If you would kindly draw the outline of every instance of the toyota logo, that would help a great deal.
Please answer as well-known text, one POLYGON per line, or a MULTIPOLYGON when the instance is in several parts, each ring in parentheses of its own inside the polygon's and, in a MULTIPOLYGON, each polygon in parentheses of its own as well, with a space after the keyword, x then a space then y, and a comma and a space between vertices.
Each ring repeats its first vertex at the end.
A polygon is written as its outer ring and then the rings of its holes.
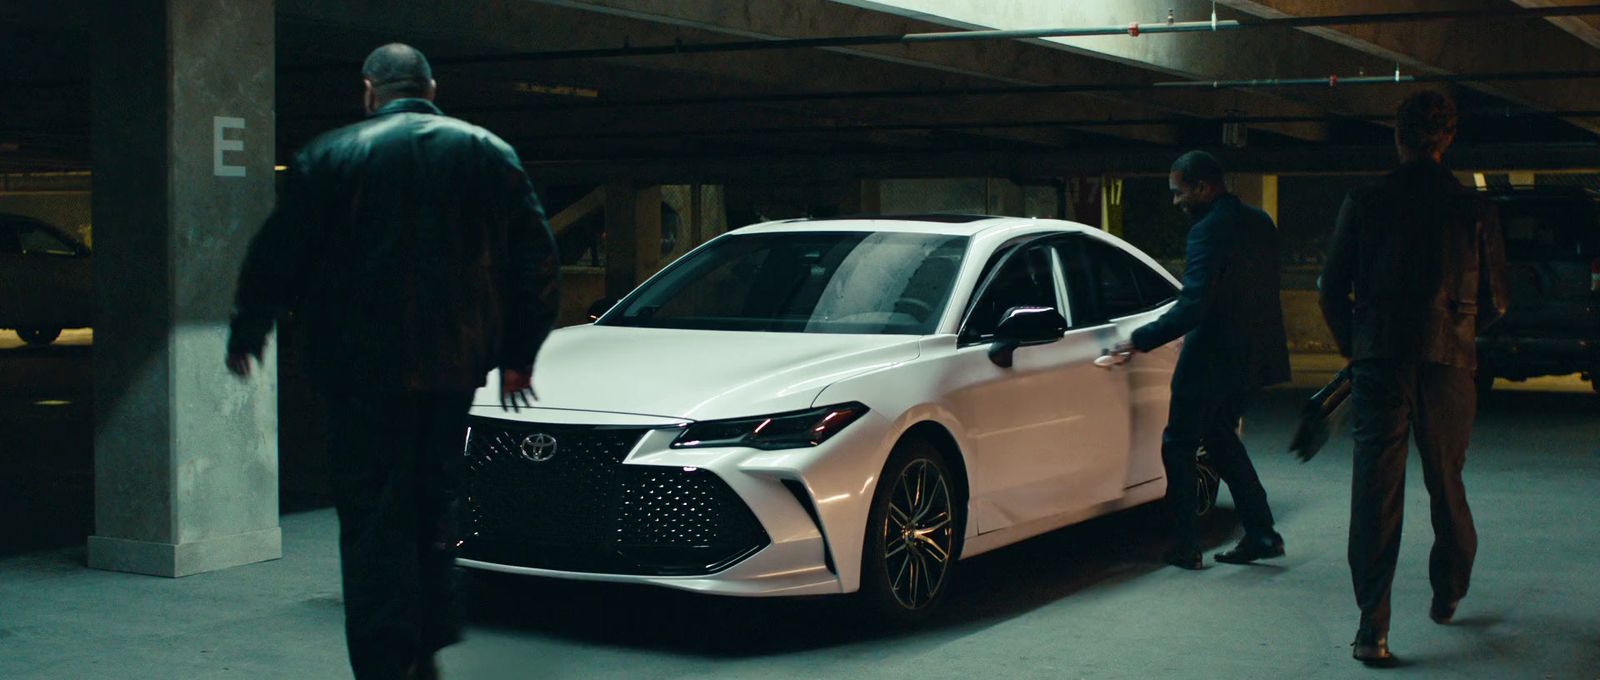
POLYGON ((519 455, 525 460, 531 462, 544 462, 553 458, 557 451, 558 445, 557 441, 553 436, 542 433, 525 436, 519 444, 519 455))

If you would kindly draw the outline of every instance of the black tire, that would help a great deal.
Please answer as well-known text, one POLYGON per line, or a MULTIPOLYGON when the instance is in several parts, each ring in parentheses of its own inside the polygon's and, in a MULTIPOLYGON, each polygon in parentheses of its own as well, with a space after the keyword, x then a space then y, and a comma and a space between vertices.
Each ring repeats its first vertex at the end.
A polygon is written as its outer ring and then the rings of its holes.
POLYGON ((880 623, 898 628, 926 620, 944 599, 951 586, 964 535, 965 509, 942 451, 926 440, 909 438, 896 445, 875 487, 863 549, 860 598, 867 613, 880 623))
POLYGON ((1221 484, 1220 477, 1206 459, 1203 450, 1197 460, 1197 475, 1196 516, 1205 517, 1214 509, 1220 492, 1221 484))
POLYGON ((1478 397, 1482 398, 1492 392, 1494 383, 1495 376, 1491 367, 1480 364, 1476 370, 1474 375, 1475 387, 1478 397))
POLYGON ((37 346, 42 346, 52 344, 60 335, 63 329, 57 328, 33 328, 29 329, 18 329, 17 334, 26 344, 37 346))

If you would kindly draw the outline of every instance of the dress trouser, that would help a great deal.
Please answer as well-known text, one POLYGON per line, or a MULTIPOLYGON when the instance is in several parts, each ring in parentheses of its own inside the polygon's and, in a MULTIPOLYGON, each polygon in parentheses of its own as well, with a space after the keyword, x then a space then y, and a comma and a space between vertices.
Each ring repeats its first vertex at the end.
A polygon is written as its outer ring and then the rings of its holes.
POLYGON ((1478 542, 1461 475, 1477 405, 1472 370, 1442 365, 1371 359, 1354 363, 1352 387, 1355 448, 1348 558, 1363 630, 1382 635, 1389 629, 1391 588, 1400 546, 1408 437, 1415 434, 1430 504, 1435 539, 1430 556, 1429 577, 1436 600, 1456 601, 1466 594, 1478 542))
POLYGON ((472 394, 468 393, 330 394, 332 442, 330 453, 333 487, 340 524, 340 541, 347 642, 352 669, 357 680, 402 678, 413 664, 460 639, 462 612, 454 565, 458 498, 466 417, 472 394))
POLYGON ((1168 481, 1167 501, 1174 523, 1174 543, 1177 550, 1194 552, 1199 550, 1196 508, 1198 489, 1196 459, 1198 450, 1203 444, 1216 471, 1229 488, 1247 535, 1259 537, 1275 536, 1273 519, 1264 489, 1237 432, 1240 417, 1245 403, 1254 390, 1229 394, 1173 393, 1169 408, 1169 422, 1163 434, 1162 457, 1168 481))

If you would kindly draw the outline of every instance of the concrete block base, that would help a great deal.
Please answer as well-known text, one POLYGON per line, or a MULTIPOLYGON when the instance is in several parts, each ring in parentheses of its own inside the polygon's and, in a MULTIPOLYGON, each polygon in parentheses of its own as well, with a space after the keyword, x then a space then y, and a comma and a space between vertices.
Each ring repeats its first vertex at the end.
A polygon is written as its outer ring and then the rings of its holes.
POLYGON ((282 558, 281 529, 273 528, 201 541, 178 544, 156 543, 91 535, 88 540, 87 563, 90 568, 127 572, 175 578, 242 565, 282 558))

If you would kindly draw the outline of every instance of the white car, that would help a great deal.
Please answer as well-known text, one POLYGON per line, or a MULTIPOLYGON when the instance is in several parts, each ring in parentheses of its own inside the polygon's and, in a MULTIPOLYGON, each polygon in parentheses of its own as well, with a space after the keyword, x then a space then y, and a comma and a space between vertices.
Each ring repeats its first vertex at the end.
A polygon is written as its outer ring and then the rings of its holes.
POLYGON ((588 325, 557 330, 541 352, 536 367, 537 407, 509 413, 500 408, 496 378, 475 399, 467 440, 465 537, 459 562, 464 567, 569 579, 642 583, 726 595, 787 596, 856 593, 879 614, 906 621, 928 613, 948 590, 956 561, 1074 523, 1164 497, 1166 485, 1159 451, 1178 343, 1119 365, 1098 358, 1137 327, 1157 317, 1176 298, 1177 282, 1150 257, 1100 230, 1065 221, 953 215, 782 221, 751 226, 720 236, 679 259, 588 325))

